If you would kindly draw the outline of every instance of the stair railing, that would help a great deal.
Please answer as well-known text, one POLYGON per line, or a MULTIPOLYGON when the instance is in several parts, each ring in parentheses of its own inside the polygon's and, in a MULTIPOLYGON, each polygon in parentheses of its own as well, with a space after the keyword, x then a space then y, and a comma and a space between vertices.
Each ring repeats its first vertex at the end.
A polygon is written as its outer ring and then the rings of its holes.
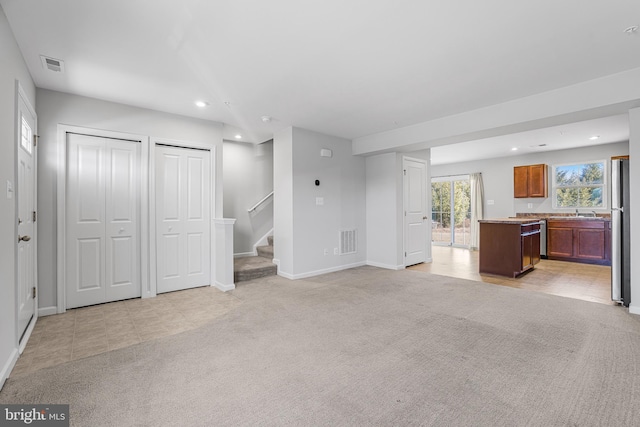
POLYGON ((271 192, 259 201, 252 207, 248 209, 248 213, 252 213, 253 212, 259 207, 267 201, 272 197, 273 197, 274 192, 272 190, 271 192))

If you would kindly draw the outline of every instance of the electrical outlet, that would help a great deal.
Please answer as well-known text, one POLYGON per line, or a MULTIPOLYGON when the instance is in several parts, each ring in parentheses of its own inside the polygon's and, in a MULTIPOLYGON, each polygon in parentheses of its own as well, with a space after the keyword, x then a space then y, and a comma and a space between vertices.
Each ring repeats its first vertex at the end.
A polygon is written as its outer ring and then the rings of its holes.
POLYGON ((328 254, 329 253, 327 248, 325 248, 324 251, 324 255, 327 256, 328 254))
POLYGON ((339 255, 338 248, 334 248, 334 255, 339 255))
POLYGON ((491 199, 489 200, 487 200, 487 205, 494 205, 495 203, 495 201, 491 199))
POLYGON ((527 208, 531 209, 532 207, 533 209, 533 204, 532 203, 528 203, 527 206, 527 208))

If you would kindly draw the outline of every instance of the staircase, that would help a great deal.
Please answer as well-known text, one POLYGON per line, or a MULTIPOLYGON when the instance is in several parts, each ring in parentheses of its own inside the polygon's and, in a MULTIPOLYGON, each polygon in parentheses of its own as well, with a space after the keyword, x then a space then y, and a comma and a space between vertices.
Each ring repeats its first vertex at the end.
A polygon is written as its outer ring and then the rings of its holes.
POLYGON ((277 274, 277 266, 272 262, 274 253, 273 248, 273 236, 268 236, 268 246, 261 246, 257 247, 258 256, 238 258, 234 260, 234 283, 251 280, 263 277, 271 276, 277 274))

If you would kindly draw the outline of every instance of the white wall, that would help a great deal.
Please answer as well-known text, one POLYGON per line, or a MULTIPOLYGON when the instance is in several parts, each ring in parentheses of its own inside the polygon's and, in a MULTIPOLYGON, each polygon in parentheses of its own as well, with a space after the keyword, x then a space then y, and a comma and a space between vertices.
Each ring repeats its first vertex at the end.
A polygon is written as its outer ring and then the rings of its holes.
POLYGON ((289 127, 275 133, 273 143, 274 173, 273 183, 274 187, 274 260, 278 265, 278 271, 289 276, 293 276, 294 266, 294 246, 293 223, 294 219, 293 200, 293 178, 294 174, 293 167, 293 128, 289 127))
POLYGON ((237 220, 234 226, 234 253, 239 254, 245 254, 253 251, 253 245, 273 228, 273 197, 250 214, 247 210, 273 190, 273 140, 258 145, 238 142, 225 141, 223 145, 224 157, 223 167, 224 187, 224 218, 233 218, 237 220))
MULTIPOLYGON (((425 160, 427 165, 426 187, 427 191, 427 214, 431 211, 430 188, 431 167, 430 162, 430 149, 405 153, 388 153, 366 157, 367 250, 367 264, 379 267, 393 269, 400 269, 404 268, 404 195, 403 158, 407 157, 425 160)), ((431 261, 431 246, 429 243, 425 249, 427 262, 431 261)), ((431 230, 428 226, 427 231, 426 242, 431 242, 431 230)))
MULTIPOLYGON (((513 216, 517 213, 532 212, 530 213, 564 212, 552 208, 552 197, 516 199, 513 196, 513 166, 543 163, 549 165, 549 175, 551 175, 551 165, 594 160, 607 160, 613 156, 629 154, 629 142, 620 142, 620 143, 608 144, 582 148, 544 152, 517 156, 498 158, 468 162, 433 166, 431 172, 433 177, 448 175, 455 175, 481 172, 483 178, 485 202, 484 207, 485 218, 492 218, 513 216), (487 200, 494 200, 494 205, 488 205, 487 200), (528 203, 532 204, 533 208, 528 208, 528 203)), ((610 191, 608 191, 607 209, 598 209, 599 212, 610 212, 610 191)), ((551 193, 551 180, 549 180, 549 193, 551 193)), ((563 210, 568 213, 574 210, 563 210)))
POLYGON ((17 357, 18 344, 16 310, 16 293, 15 256, 17 231, 16 216, 16 198, 7 199, 6 194, 6 184, 9 180, 16 190, 17 179, 15 166, 16 160, 16 81, 20 82, 32 106, 36 106, 35 87, 12 33, 3 10, 0 7, 0 50, 2 59, 0 61, 0 249, 0 387, 2 386, 17 357))
POLYGON ((291 212, 281 212, 292 224, 292 236, 281 239, 278 226, 283 220, 279 217, 281 213, 280 199, 276 198, 274 244, 277 258, 281 260, 279 273, 288 278, 299 278, 364 264, 366 258, 365 179, 365 158, 351 155, 351 141, 298 128, 276 134, 274 142, 274 192, 278 198, 281 191, 283 196, 288 199, 287 191, 292 191, 291 212), (357 253, 346 255, 334 255, 334 250, 339 247, 339 231, 346 229, 357 229, 357 253), (291 173, 280 170, 280 166, 287 165, 288 147, 291 147, 292 162, 291 173), (332 150, 332 157, 320 157, 320 151, 324 148, 332 150), (280 258, 281 253, 290 254, 291 261, 280 258), (318 197, 324 198, 324 205, 315 205, 318 197), (277 249, 282 245, 289 246, 282 253, 277 249), (315 186, 315 180, 319 180, 321 185, 315 186))
POLYGON ((403 260, 397 256, 401 250, 402 235, 398 233, 397 225, 400 220, 397 199, 398 186, 397 181, 397 153, 387 153, 373 156, 366 157, 366 200, 367 248, 367 263, 374 266, 392 269, 403 268, 403 260))
MULTIPOLYGON (((630 234, 630 240, 631 246, 630 250, 631 270, 631 303, 629 309, 631 313, 640 315, 640 265, 637 264, 640 257, 640 191, 631 189, 630 194, 631 227, 630 234)), ((630 186, 640 185, 640 167, 637 162, 640 158, 640 108, 629 110, 630 136, 629 146, 630 164, 630 186)))
POLYGON ((45 309, 56 305, 56 289, 57 259, 56 255, 57 169, 57 126, 61 124, 136 134, 175 140, 189 141, 208 144, 216 150, 215 180, 216 194, 214 217, 221 217, 223 213, 222 178, 222 125, 215 122, 185 117, 84 97, 42 89, 37 89, 37 108, 40 137, 38 175, 38 230, 39 306, 45 309))

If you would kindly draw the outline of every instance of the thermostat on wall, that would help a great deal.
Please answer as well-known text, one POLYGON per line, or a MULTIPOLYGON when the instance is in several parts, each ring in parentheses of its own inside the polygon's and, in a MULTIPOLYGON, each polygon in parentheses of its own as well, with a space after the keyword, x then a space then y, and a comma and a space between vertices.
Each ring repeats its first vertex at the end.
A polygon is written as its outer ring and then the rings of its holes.
POLYGON ((332 150, 328 149, 321 149, 320 155, 322 156, 320 157, 332 157, 332 150))

